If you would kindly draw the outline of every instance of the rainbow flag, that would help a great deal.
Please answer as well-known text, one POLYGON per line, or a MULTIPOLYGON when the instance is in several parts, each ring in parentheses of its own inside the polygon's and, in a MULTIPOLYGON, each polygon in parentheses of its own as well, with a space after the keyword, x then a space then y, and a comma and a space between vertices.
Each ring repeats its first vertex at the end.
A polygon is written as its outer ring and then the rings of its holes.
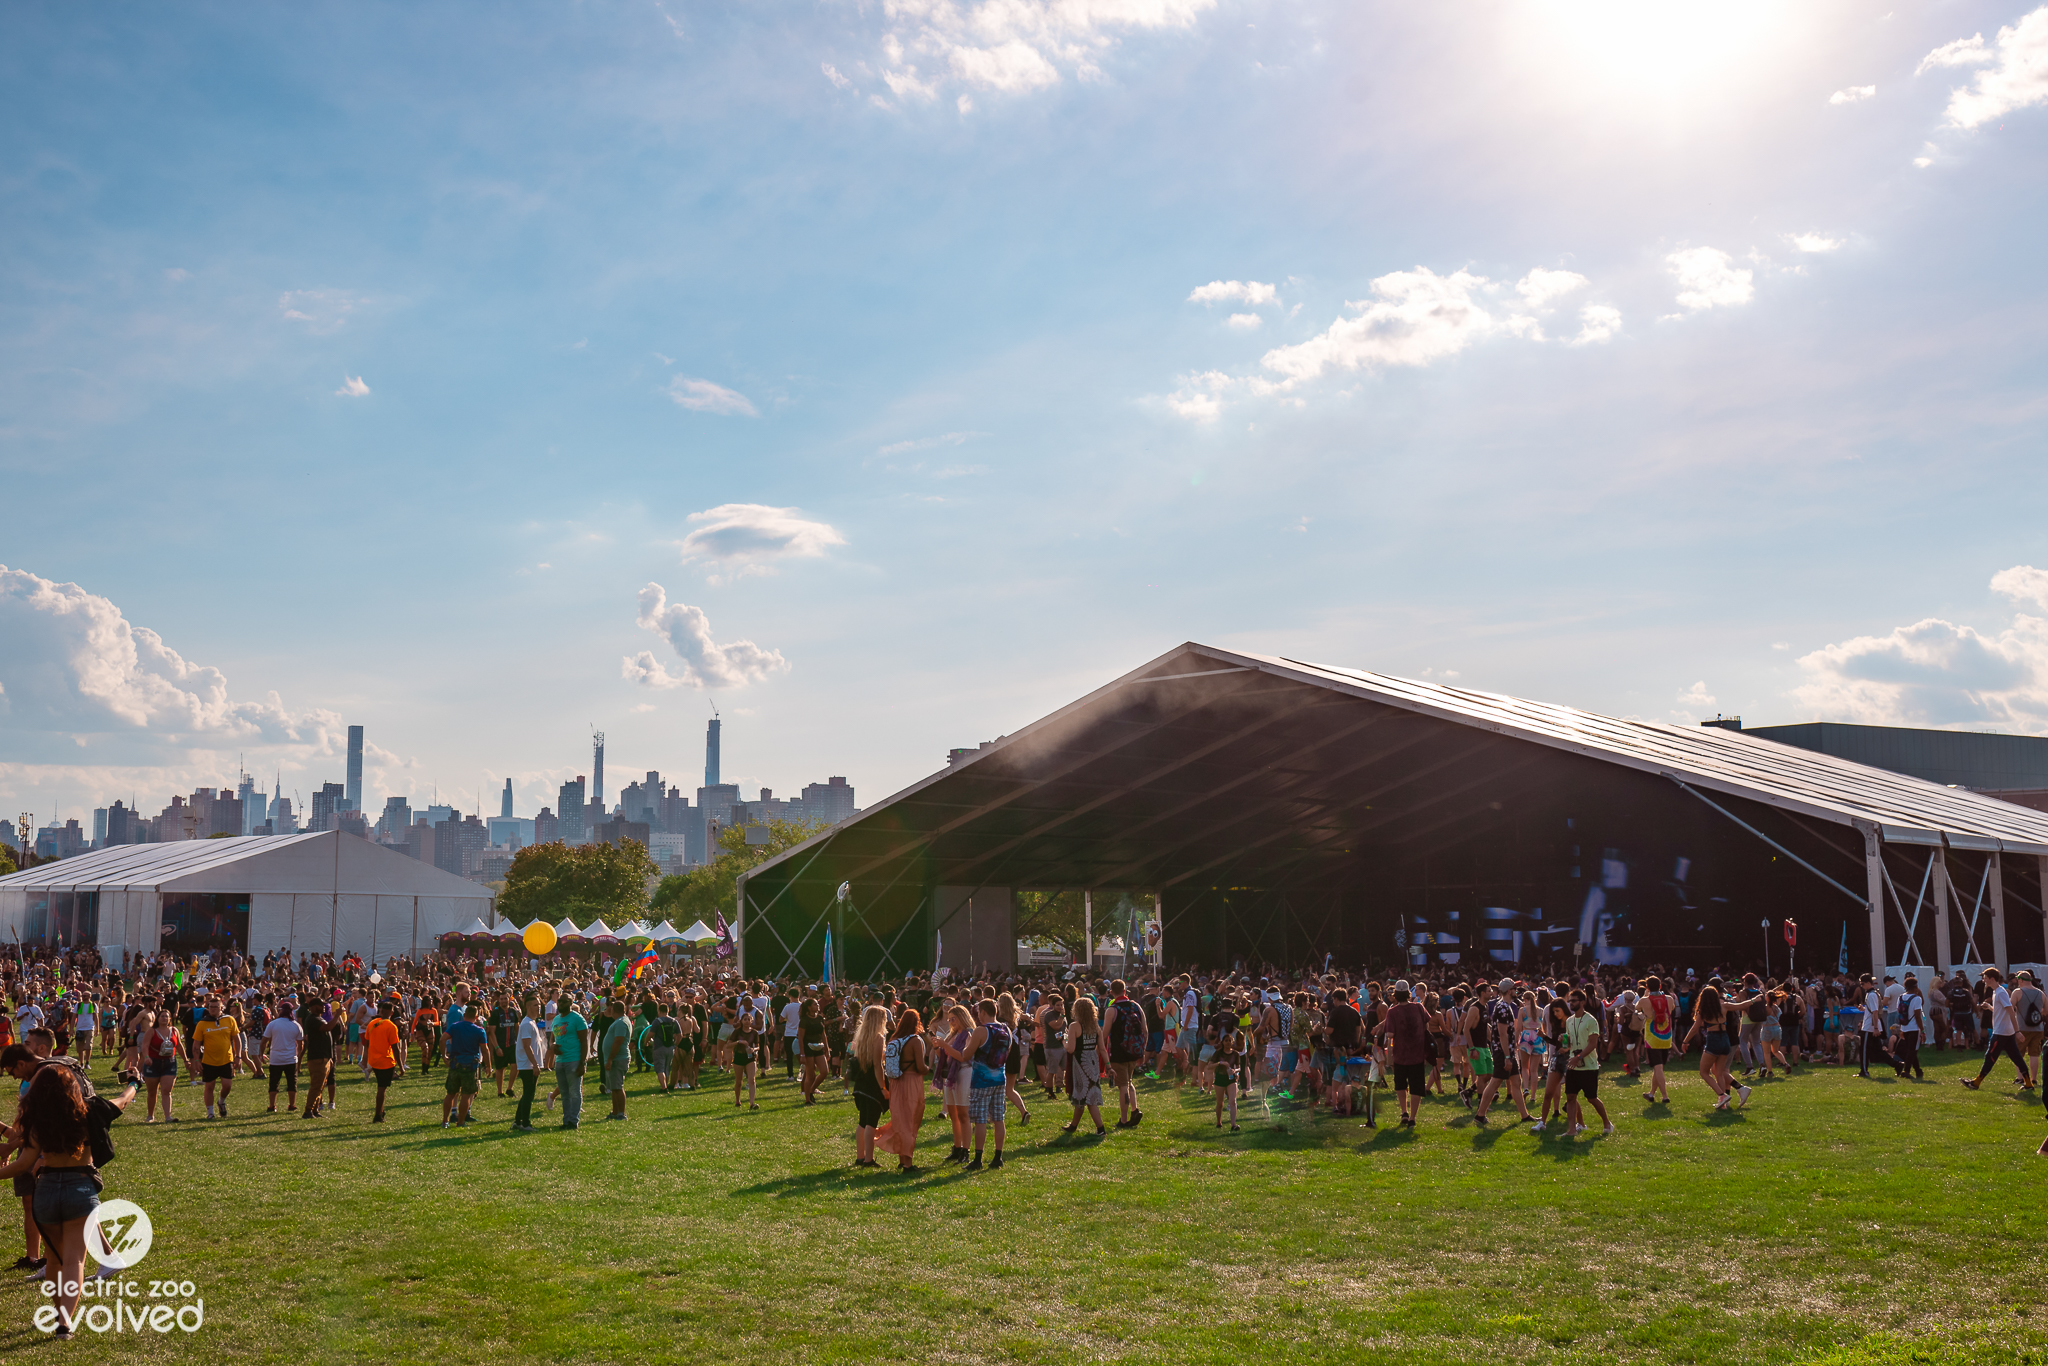
POLYGON ((630 978, 636 978, 644 972, 651 972, 659 965, 658 953, 650 946, 645 946, 637 954, 629 958, 622 958, 614 973, 614 985, 620 985, 630 978))

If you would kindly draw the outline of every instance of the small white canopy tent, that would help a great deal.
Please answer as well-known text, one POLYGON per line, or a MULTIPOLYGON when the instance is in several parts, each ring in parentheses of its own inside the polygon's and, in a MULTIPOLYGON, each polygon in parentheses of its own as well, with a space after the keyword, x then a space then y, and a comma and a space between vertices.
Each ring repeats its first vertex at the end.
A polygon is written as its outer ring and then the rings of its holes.
POLYGON ((700 919, 679 934, 682 942, 693 944, 718 939, 717 934, 700 919))
POLYGON ((582 942, 586 937, 582 929, 575 924, 572 919, 566 917, 553 927, 559 942, 582 942))
POLYGON ((587 927, 583 936, 589 941, 595 943, 601 941, 617 942, 618 937, 616 932, 606 925, 604 921, 600 918, 587 927))
POLYGON ((395 851, 339 831, 289 836, 260 836, 115 846, 0 878, 0 942, 96 944, 109 960, 164 949, 183 951, 233 945, 260 958, 267 952, 360 954, 371 963, 432 952, 444 932, 481 919, 488 929, 499 922, 489 889, 395 851))

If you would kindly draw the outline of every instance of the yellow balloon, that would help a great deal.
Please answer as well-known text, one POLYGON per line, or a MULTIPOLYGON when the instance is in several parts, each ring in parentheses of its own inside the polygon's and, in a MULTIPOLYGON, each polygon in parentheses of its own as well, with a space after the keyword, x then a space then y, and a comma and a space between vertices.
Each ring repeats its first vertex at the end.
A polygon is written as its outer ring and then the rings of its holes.
POLYGON ((558 942, 555 929, 544 921, 537 919, 529 924, 522 933, 522 940, 526 949, 535 956, 544 956, 553 950, 558 942))

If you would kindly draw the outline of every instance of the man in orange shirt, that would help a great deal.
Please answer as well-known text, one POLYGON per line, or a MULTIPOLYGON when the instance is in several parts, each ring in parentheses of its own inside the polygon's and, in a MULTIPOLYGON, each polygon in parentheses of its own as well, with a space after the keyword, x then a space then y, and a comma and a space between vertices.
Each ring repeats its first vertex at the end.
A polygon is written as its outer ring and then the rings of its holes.
POLYGON ((423 1074, 431 1070, 431 1065, 439 1051, 442 1011, 429 999, 423 999, 413 1021, 413 1031, 421 1050, 421 1070, 423 1074))
POLYGON ((392 1004, 387 1001, 380 1005, 378 1015, 364 1027, 362 1037, 367 1065, 372 1069, 377 1081, 374 1122, 384 1122, 386 1092, 397 1072, 401 1042, 397 1025, 392 1018, 392 1004))

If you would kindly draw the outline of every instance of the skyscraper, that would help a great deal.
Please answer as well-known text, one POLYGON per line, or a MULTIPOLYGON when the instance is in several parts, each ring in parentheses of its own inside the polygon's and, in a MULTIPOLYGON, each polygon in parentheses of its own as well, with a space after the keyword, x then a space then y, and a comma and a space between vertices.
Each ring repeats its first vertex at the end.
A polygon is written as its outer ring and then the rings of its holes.
POLYGON ((706 746, 706 756, 704 786, 709 789, 720 786, 720 719, 714 716, 708 723, 706 746))
POLYGON ((585 778, 579 775, 574 781, 560 785, 558 792, 557 815, 559 838, 565 844, 573 846, 584 843, 585 837, 584 804, 585 778))
POLYGON ((505 781, 501 804, 501 817, 510 819, 513 815, 513 797, 512 780, 508 777, 505 781))
POLYGON ((593 766, 589 796, 589 804, 601 820, 606 812, 604 784, 604 760, 605 734, 601 731, 593 731, 593 766))
POLYGON ((244 773, 241 778, 237 794, 242 806, 242 827, 238 833, 244 836, 254 834, 257 828, 263 824, 266 818, 266 801, 262 798, 252 775, 244 773))
POLYGON ((353 811, 362 811, 362 787, 364 728, 360 725, 352 725, 347 728, 347 752, 346 785, 343 804, 339 809, 353 811))
POLYGON ((413 821, 413 815, 407 798, 402 796, 387 797, 383 815, 378 824, 378 836, 382 842, 397 844, 407 841, 413 821))
POLYGON ((343 784, 323 783, 312 797, 309 829, 315 833, 339 828, 334 818, 339 811, 344 810, 345 792, 343 784))

